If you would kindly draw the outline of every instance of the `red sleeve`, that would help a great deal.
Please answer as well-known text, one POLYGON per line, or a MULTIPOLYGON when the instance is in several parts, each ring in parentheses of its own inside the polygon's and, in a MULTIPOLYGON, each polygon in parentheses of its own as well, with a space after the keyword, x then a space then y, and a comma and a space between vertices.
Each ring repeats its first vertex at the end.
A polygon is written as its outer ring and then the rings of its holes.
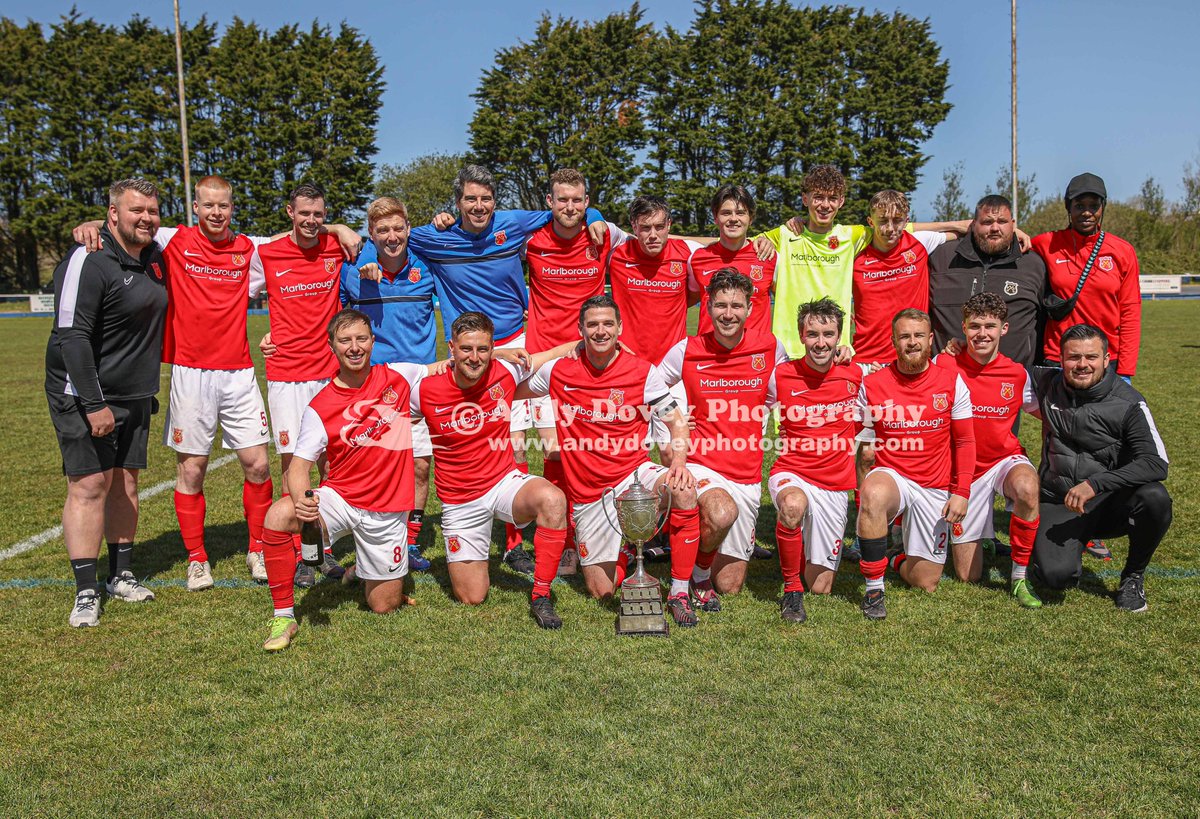
POLYGON ((1133 377, 1136 372, 1140 342, 1141 320, 1140 271, 1136 254, 1131 247, 1129 253, 1128 266, 1122 265, 1123 276, 1118 294, 1119 324, 1119 348, 1118 375, 1133 377))
POLYGON ((950 493, 969 499, 973 473, 976 462, 976 447, 973 426, 973 418, 951 419, 952 452, 952 480, 950 493))

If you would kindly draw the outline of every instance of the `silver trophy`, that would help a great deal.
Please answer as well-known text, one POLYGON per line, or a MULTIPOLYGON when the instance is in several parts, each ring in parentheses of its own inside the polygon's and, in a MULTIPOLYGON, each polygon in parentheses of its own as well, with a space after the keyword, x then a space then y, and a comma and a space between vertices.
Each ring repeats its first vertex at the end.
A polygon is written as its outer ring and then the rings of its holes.
POLYGON ((644 636, 667 636, 668 625, 664 615, 660 581, 644 572, 643 544, 656 535, 666 521, 670 510, 670 493, 665 486, 661 489, 666 496, 667 510, 661 516, 658 510, 660 498, 636 481, 618 496, 611 488, 605 491, 605 497, 611 495, 617 518, 615 524, 605 504, 605 514, 611 526, 626 540, 634 544, 636 552, 636 570, 621 583, 620 612, 616 626, 617 635, 644 636))

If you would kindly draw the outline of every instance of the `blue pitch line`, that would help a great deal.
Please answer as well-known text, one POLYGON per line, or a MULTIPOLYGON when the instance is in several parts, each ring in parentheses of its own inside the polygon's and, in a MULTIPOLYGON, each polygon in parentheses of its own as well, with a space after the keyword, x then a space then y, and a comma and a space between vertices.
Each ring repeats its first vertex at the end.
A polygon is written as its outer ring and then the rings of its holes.
MULTIPOLYGON (((16 578, 7 580, 0 580, 0 590, 57 587, 74 587, 74 580, 54 578, 16 578)), ((1200 578, 1200 569, 1166 568, 1158 568, 1150 566, 1145 573, 1149 577, 1172 580, 1192 580, 1200 578)), ((225 589, 266 589, 266 584, 248 580, 234 579, 215 580, 215 587, 225 589)), ((186 581, 174 579, 151 579, 142 584, 152 588, 186 588, 186 581)), ((1120 571, 1116 569, 1102 569, 1090 573, 1104 580, 1117 580, 1120 576, 1120 571)), ((435 585, 438 581, 433 577, 424 573, 416 573, 409 575, 417 585, 435 585)), ((567 582, 561 578, 556 578, 554 584, 561 584, 567 582)), ((324 579, 318 584, 338 582, 324 579)))

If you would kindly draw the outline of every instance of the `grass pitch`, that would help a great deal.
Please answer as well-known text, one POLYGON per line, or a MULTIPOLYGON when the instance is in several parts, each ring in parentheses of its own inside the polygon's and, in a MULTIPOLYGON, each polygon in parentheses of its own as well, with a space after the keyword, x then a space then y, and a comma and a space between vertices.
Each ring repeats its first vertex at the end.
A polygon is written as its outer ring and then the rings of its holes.
MULTIPOLYGON (((1176 521, 1146 577, 1151 612, 1136 617, 1117 611, 1110 600, 1126 545, 1118 539, 1114 564, 1089 563, 1083 587, 1028 613, 1006 596, 1007 563, 992 564, 981 586, 945 580, 935 596, 906 589, 889 574, 887 622, 867 623, 857 609, 863 586, 855 566, 844 568, 830 598, 807 597, 810 621, 796 628, 778 620, 779 565, 755 561, 747 589, 691 631, 675 629, 668 640, 618 640, 613 634, 614 611, 587 599, 579 583, 555 582, 562 632, 541 633, 526 614, 529 580, 493 563, 494 588, 485 606, 469 610, 450 601, 436 500, 425 532, 435 571, 416 580, 417 607, 383 618, 366 612, 360 592, 327 583, 299 595, 300 637, 282 656, 260 652, 271 607, 268 592, 246 579, 239 467, 230 463, 209 476, 207 537, 218 588, 196 595, 183 590, 185 558, 167 491, 144 502, 133 569, 159 596, 152 605, 109 604, 97 630, 66 626, 73 586, 60 537, 0 564, 0 802, 6 815, 410 816, 605 815, 838 815, 887 812, 905 815, 1196 815, 1200 695, 1196 657, 1200 648, 1197 465, 1192 428, 1200 406, 1199 303, 1146 303, 1142 366, 1136 385, 1148 398, 1170 455, 1176 521)), ((4 425, 0 437, 0 508, 6 512, 1 550, 57 524, 65 489, 42 388, 47 319, 4 319, 0 335, 9 363, 0 373, 4 425)), ((173 457, 162 447, 160 414, 142 489, 173 479, 173 457)), ((1039 425, 1025 418, 1022 434, 1036 459, 1039 425)), ((771 542, 774 511, 766 505, 758 529, 771 542)), ((253 317, 250 337, 258 339, 266 319, 253 317)))

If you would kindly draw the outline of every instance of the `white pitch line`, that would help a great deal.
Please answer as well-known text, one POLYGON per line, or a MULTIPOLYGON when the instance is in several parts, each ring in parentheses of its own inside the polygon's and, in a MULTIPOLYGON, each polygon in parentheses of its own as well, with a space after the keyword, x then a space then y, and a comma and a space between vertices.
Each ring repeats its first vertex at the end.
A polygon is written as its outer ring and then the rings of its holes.
MULTIPOLYGON (((60 537, 64 529, 61 525, 57 525, 32 536, 27 539, 0 551, 0 562, 29 551, 45 543, 60 537)), ((169 479, 139 492, 139 500, 144 500, 158 495, 175 486, 175 479, 169 479)), ((237 459, 236 453, 231 453, 211 462, 208 467, 210 471, 221 467, 237 459)))

